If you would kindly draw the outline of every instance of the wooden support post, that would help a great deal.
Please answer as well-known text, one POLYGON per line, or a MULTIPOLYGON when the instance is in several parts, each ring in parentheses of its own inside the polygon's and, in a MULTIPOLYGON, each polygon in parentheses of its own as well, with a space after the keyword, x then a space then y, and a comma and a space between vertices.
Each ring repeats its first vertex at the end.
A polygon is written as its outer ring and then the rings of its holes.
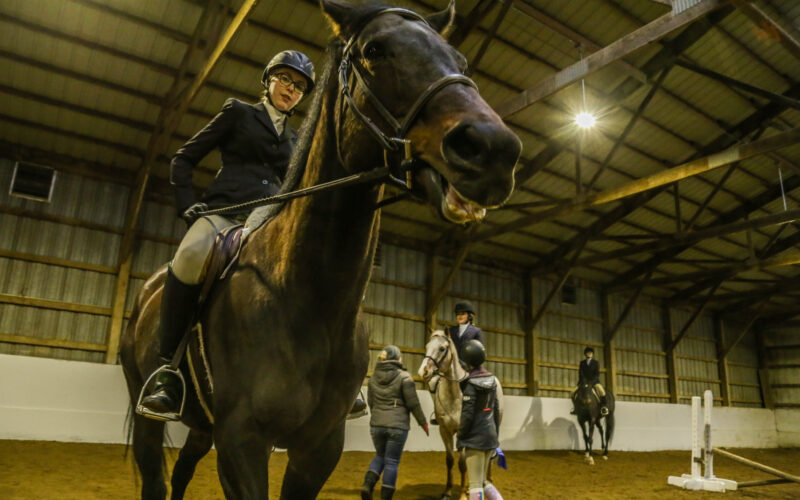
MULTIPOLYGON (((676 354, 675 350, 666 349, 666 364, 668 379, 669 397, 671 403, 678 403, 678 388, 677 365, 676 354)), ((664 338, 664 346, 670 346, 673 342, 673 337, 671 313, 669 307, 662 307, 662 319, 665 331, 664 338)))
MULTIPOLYGON (((611 328, 610 315, 610 295, 605 291, 601 291, 601 304, 603 332, 605 371, 605 384, 607 389, 616 395, 616 364, 613 337, 614 332, 611 328)), ((621 324, 620 320, 617 324, 621 324)))
POLYGON ((725 341, 725 334, 721 314, 715 314, 713 320, 714 331, 718 356, 718 371, 720 382, 722 402, 722 406, 730 406, 731 404, 729 377, 729 373, 727 361, 727 357, 722 355, 724 351, 725 341))
POLYGON ((768 301, 768 297, 762 299, 757 303, 755 311, 750 314, 748 320, 742 328, 739 333, 718 355, 722 358, 726 358, 732 349, 736 347, 736 346, 747 333, 754 324, 768 301))
POLYGON ((217 11, 221 6, 220 2, 214 1, 208 3, 198 23, 192 38, 192 42, 187 49, 171 87, 167 93, 152 134, 144 157, 138 169, 135 183, 130 193, 127 210, 125 226, 118 259, 119 267, 116 283, 111 325, 108 336, 108 346, 105 362, 111 364, 116 363, 120 337, 122 330, 124 309, 135 247, 136 228, 152 166, 160 155, 164 153, 173 134, 193 99, 241 26, 254 7, 257 0, 245 0, 225 32, 220 35, 224 18, 219 16, 217 11), (188 85, 184 86, 183 79, 189 64, 200 50, 201 40, 206 36, 217 42, 213 45, 208 44, 204 53, 203 66, 188 85))
POLYGON ((761 390, 762 400, 765 408, 770 409, 774 409, 774 401, 769 370, 769 360, 767 351, 764 340, 764 332, 757 328, 755 332, 757 345, 758 363, 758 370, 759 382, 761 390))
POLYGON ((433 299, 435 290, 436 278, 438 274, 439 260, 438 256, 434 253, 429 253, 427 256, 426 269, 426 291, 425 326, 428 331, 435 330, 436 314, 438 307, 433 305, 433 299))
POLYGON ((525 343, 526 369, 526 383, 528 396, 537 396, 539 383, 538 376, 538 338, 533 320, 534 316, 533 312, 535 308, 535 295, 533 289, 533 278, 530 273, 526 273, 523 279, 525 304, 524 313, 525 343))

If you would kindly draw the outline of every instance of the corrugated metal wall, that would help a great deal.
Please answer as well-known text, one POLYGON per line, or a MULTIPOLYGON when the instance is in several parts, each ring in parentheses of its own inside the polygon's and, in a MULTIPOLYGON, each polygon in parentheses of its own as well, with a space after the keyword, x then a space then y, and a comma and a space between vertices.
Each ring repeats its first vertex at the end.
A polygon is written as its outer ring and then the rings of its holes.
POLYGON ((0 253, 0 334, 5 341, 0 342, 0 352, 74 360, 102 362, 110 321, 115 269, 128 194, 127 187, 59 172, 50 204, 11 196, 8 193, 14 162, 0 159, 0 253), (83 342, 83 349, 57 347, 59 341, 83 342), (51 345, 34 345, 23 343, 28 336, 38 343, 51 345))
MULTIPOLYGON (((617 375, 617 395, 619 400, 651 402, 666 402, 669 398, 669 389, 664 348, 664 328, 661 307, 641 296, 615 334, 614 340, 617 375)), ((620 317, 630 297, 618 294, 614 294, 609 297, 609 315, 613 324, 620 317)))
MULTIPOLYGON (((539 348, 539 395, 550 397, 567 397, 574 388, 578 379, 577 367, 583 356, 583 347, 590 345, 595 347, 595 358, 599 361, 601 368, 601 382, 604 383, 605 367, 603 348, 601 308, 599 292, 579 285, 576 289, 576 305, 562 304, 559 296, 553 299, 546 313, 535 327, 538 336, 539 348)), ((536 279, 532 284, 533 302, 540 307, 553 285, 550 281, 536 279)))
POLYGON ((773 400, 776 408, 800 408, 800 327, 796 326, 773 328, 763 331, 764 346, 766 353, 766 367, 768 371, 773 400))
MULTIPOLYGON (((128 187, 59 172, 52 203, 48 204, 11 197, 7 194, 13 163, 0 160, 0 334, 0 352, 103 362, 109 329, 117 262, 128 193, 128 187)), ((477 325, 487 333, 488 368, 499 376, 510 394, 527 394, 525 336, 526 305, 524 275, 465 263, 454 279, 437 312, 438 326, 454 325, 453 306, 458 300, 469 299, 477 308, 477 325)), ((422 360, 427 336, 425 325, 427 254, 418 251, 382 243, 380 265, 376 267, 364 301, 364 319, 370 332, 371 350, 370 371, 381 346, 392 342, 403 350, 405 365, 414 373, 422 360)), ((578 283, 576 305, 564 304, 556 298, 536 326, 537 385, 540 396, 567 397, 577 380, 577 367, 585 345, 594 346, 603 370, 600 380, 606 382, 601 293, 588 283, 578 283)), ((641 296, 614 337, 618 397, 622 400, 665 401, 669 398, 662 312, 657 304, 641 296)), ((125 311, 132 309, 135 296, 147 276, 170 259, 185 229, 168 200, 148 199, 143 205, 125 311)), ((720 376, 713 320, 707 313, 694 323, 677 349, 678 395, 688 397, 710 387, 720 396, 720 376)), ((760 406, 756 336, 749 333, 729 355, 728 366, 732 405, 760 406)), ((774 372, 781 391, 779 401, 800 400, 785 378, 798 375, 793 369, 777 368, 774 372)), ((531 285, 533 303, 540 307, 553 284, 546 279, 534 279, 531 285)), ((620 293, 609 296, 609 322, 614 323, 624 308, 628 298, 620 293)), ((687 310, 671 310, 672 332, 678 332, 692 312, 687 310)), ((442 260, 438 266, 437 285, 449 272, 450 262, 442 260)), ((779 362, 798 353, 770 349, 779 362)), ((723 326, 722 338, 731 339, 736 325, 723 326)))
MULTIPOLYGON (((758 372, 759 363, 756 333, 752 328, 727 355, 728 380, 730 391, 731 406, 762 407, 763 403, 758 372)), ((723 321, 723 337, 726 346, 738 336, 743 325, 733 322, 723 321)))
MULTIPOLYGON (((721 390, 716 353, 716 344, 712 315, 702 314, 691 325, 676 349, 676 375, 678 379, 678 396, 680 402, 689 402, 692 396, 702 395, 705 390, 711 389, 716 400, 721 400, 721 390)), ((677 335, 687 323, 692 315, 693 311, 688 309, 672 309, 670 313, 673 327, 673 335, 677 335)))

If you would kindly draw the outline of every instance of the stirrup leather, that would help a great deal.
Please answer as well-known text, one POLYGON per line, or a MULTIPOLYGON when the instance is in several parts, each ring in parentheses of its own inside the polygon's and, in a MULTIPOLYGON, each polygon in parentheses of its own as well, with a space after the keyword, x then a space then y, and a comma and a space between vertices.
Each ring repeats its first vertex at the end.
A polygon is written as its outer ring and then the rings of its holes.
POLYGON ((368 413, 366 399, 364 398, 363 389, 359 391, 359 398, 364 402, 365 406, 363 410, 353 413, 348 412, 346 419, 348 420, 357 419, 367 415, 368 413))
POLYGON ((181 419, 184 408, 186 397, 186 386, 184 378, 180 370, 171 368, 171 365, 163 365, 151 374, 143 385, 136 405, 135 412, 140 415, 156 420, 165 422, 170 421, 177 421, 181 419), (176 376, 180 382, 181 386, 181 398, 179 410, 176 412, 166 412, 162 413, 156 412, 147 408, 142 405, 142 401, 149 393, 147 390, 156 376, 162 373, 166 373, 176 376))

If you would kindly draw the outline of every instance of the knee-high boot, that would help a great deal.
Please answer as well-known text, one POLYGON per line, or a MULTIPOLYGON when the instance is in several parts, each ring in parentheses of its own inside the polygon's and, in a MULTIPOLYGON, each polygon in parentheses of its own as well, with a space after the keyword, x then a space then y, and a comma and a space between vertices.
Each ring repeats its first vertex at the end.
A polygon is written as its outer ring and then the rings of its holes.
MULTIPOLYGON (((159 350, 161 362, 165 364, 170 364, 177 348, 186 332, 196 317, 198 305, 198 300, 202 285, 188 285, 179 280, 173 273, 170 266, 162 293, 159 337, 160 343, 159 350)), ((158 413, 177 412, 181 395, 180 381, 173 375, 163 373, 158 376, 152 394, 142 399, 141 405, 150 410, 158 413)))

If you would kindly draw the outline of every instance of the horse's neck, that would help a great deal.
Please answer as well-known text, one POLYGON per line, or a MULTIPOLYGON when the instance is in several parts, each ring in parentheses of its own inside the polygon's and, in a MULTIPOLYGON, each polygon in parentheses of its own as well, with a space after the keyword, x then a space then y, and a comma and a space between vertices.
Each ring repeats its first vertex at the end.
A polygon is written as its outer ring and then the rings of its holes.
MULTIPOLYGON (((382 188, 374 185, 357 185, 352 187, 338 188, 294 200, 287 205, 266 230, 254 233, 252 238, 261 240, 254 246, 272 253, 267 259, 257 259, 272 267, 264 270, 272 275, 276 284, 288 290, 300 290, 309 294, 318 293, 326 298, 325 303, 338 310, 352 310, 350 297, 356 308, 362 297, 369 275, 379 220, 378 213, 372 209, 382 194, 382 188)), ((347 175, 337 160, 333 112, 337 87, 329 86, 325 97, 300 187, 308 187, 347 175)))

